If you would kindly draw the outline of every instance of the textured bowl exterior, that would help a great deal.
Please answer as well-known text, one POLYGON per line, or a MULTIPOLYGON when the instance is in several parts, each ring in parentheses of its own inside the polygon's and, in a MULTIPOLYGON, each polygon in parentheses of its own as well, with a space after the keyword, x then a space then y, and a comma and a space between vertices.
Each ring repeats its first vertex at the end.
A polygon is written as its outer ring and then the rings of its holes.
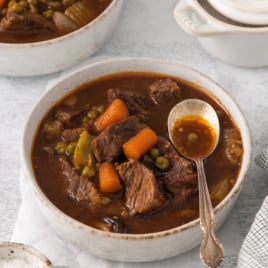
POLYGON ((88 24, 77 30, 61 37, 41 42, 21 44, 12 44, 0 43, 0 55, 1 61, 0 70, 0 74, 16 76, 25 76, 40 75, 59 71, 74 65, 80 62, 88 57, 98 50, 106 41, 113 31, 117 22, 123 2, 123 0, 114 0, 100 15, 88 24))
POLYGON ((221 203, 215 208, 216 216, 216 223, 217 229, 223 223, 234 204, 245 180, 251 157, 251 140, 249 130, 245 119, 238 106, 226 91, 210 79, 188 67, 173 62, 154 59, 130 58, 124 59, 115 59, 93 64, 77 71, 64 78, 46 92, 43 95, 35 106, 28 119, 24 132, 22 154, 22 160, 27 180, 35 194, 36 200, 51 226, 61 237, 74 243, 80 247, 97 256, 112 260, 138 262, 158 260, 174 256, 189 250, 201 243, 202 235, 199 224, 199 218, 193 221, 176 228, 165 231, 140 235, 130 234, 117 234, 104 232, 85 225, 67 216, 53 205, 44 194, 38 185, 33 172, 30 155, 32 143, 34 136, 41 119, 50 107, 68 93, 78 86, 90 80, 93 80, 104 75, 121 72, 154 72, 178 77, 195 83, 206 89, 211 94, 228 110, 241 131, 244 147, 244 155, 240 175, 235 185, 231 191, 221 203))

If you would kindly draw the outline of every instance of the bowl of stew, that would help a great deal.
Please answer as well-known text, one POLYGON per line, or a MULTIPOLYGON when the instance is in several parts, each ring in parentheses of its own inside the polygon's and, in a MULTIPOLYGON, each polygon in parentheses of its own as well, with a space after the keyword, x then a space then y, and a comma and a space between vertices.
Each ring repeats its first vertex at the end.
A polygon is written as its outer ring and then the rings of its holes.
POLYGON ((197 98, 210 103, 217 112, 220 123, 220 139, 216 150, 205 161, 205 168, 210 195, 215 211, 217 229, 221 226, 232 208, 245 181, 251 158, 251 139, 247 123, 239 107, 229 94, 216 83, 204 75, 186 66, 173 62, 154 59, 136 58, 109 60, 93 64, 72 73, 64 78, 44 93, 31 112, 24 131, 22 154, 23 164, 27 179, 34 193, 36 200, 51 226, 61 237, 78 245, 92 254, 111 260, 136 262, 159 260, 180 254, 200 244, 202 235, 199 223, 197 178, 196 169, 193 163, 179 154, 168 139, 167 120, 169 112, 173 106, 184 99, 197 98))
POLYGON ((59 71, 76 64, 87 58, 99 49, 106 41, 112 33, 116 25, 123 2, 123 0, 55 0, 48 1, 44 0, 4 0, 0 2, 0 55, 1 59, 0 74, 19 76, 23 76, 40 75, 59 71))

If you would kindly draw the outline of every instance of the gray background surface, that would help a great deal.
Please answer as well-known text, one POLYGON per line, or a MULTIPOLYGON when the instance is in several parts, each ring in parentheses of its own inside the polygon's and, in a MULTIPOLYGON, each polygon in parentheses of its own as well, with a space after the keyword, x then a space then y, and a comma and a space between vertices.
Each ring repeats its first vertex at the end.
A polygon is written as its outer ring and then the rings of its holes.
MULTIPOLYGON (((234 98, 238 102, 248 121, 253 141, 253 159, 267 142, 268 134, 268 88, 268 67, 250 69, 238 67, 227 64, 212 57, 203 50, 195 38, 186 34, 177 26, 173 17, 173 8, 178 0, 127 0, 124 5, 118 26, 107 44, 92 57, 93 62, 103 57, 126 56, 139 56, 154 57, 173 60, 193 67, 213 79, 226 89, 234 98)), ((22 78, 16 77, 0 76, 0 116, 1 120, 0 137, 0 241, 7 241, 11 239, 12 233, 21 201, 19 185, 20 163, 20 150, 24 124, 34 104, 45 89, 49 80, 59 77, 60 73, 50 75, 22 78)), ((234 217, 239 226, 240 236, 245 237, 257 211, 268 192, 268 173, 256 167, 252 160, 247 181, 230 216, 234 217)), ((237 261, 230 259, 230 267, 237 261)), ((234 252, 234 259, 238 253, 234 252)))

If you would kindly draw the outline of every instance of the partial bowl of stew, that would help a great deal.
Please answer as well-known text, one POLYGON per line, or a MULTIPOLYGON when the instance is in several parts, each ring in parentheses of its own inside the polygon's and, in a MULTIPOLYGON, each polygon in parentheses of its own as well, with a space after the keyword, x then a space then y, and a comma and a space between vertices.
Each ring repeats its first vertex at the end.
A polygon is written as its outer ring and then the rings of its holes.
MULTIPOLYGON (((110 60, 93 64, 72 73, 64 78, 45 92, 35 106, 29 117, 24 131, 22 157, 25 173, 37 202, 52 228, 63 238, 76 244, 94 255, 112 260, 136 262, 153 261, 174 256, 189 250, 201 243, 202 234, 199 223, 197 175, 196 168, 193 163, 178 153, 169 140, 167 125, 168 114, 173 106, 184 99, 195 98, 203 100, 211 104, 217 112, 220 123, 220 139, 216 150, 205 161, 205 168, 210 195, 215 211, 217 229, 221 226, 232 208, 245 181, 251 158, 251 139, 247 123, 239 107, 229 94, 216 83, 204 75, 188 67, 177 63, 155 59, 132 58, 110 60)), ((188 138, 190 143, 199 138, 194 126, 188 138)))
POLYGON ((53 0, 49 1, 43 0, 4 0, 0 2, 0 55, 1 59, 0 74, 18 76, 23 76, 40 75, 54 72, 62 70, 78 63, 87 58, 103 46, 112 33, 116 25, 123 2, 123 0, 53 0))

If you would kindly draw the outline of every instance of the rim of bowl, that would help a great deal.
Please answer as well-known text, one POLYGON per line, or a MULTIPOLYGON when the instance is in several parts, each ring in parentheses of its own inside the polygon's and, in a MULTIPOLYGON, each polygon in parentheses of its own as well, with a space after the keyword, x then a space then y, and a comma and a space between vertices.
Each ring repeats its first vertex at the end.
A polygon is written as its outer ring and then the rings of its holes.
POLYGON ((251 33, 256 33, 254 34, 268 32, 268 25, 264 26, 260 26, 252 27, 242 26, 230 24, 219 19, 210 14, 200 3, 198 0, 196 0, 196 3, 200 9, 202 9, 210 21, 217 23, 217 25, 220 25, 226 28, 227 28, 227 30, 223 32, 222 33, 222 34, 232 32, 251 33))
POLYGON ((0 48, 3 47, 21 47, 19 48, 28 47, 33 47, 47 45, 52 44, 58 42, 64 42, 68 37, 68 39, 80 34, 80 33, 88 30, 88 28, 94 27, 94 25, 104 18, 109 13, 110 13, 113 8, 117 5, 118 5, 121 0, 112 0, 112 2, 96 17, 88 23, 85 25, 77 29, 61 36, 50 39, 37 42, 19 43, 1 43, 0 41, 0 48))
MULTIPOLYGON (((26 153, 26 134, 28 126, 34 118, 33 116, 35 111, 46 96, 52 90, 58 85, 67 79, 71 79, 79 74, 79 73, 108 64, 115 64, 119 62, 130 64, 133 62, 141 62, 152 65, 157 64, 161 65, 166 64, 185 69, 192 74, 194 74, 211 83, 223 93, 224 97, 230 101, 235 106, 241 117, 243 122, 238 122, 245 126, 244 133, 248 143, 248 154, 243 154, 243 162, 239 174, 238 179, 230 191, 225 197, 214 209, 215 215, 225 207, 240 191, 246 179, 252 156, 252 142, 248 124, 244 115, 238 104, 228 92, 216 82, 207 76, 196 70, 186 65, 174 61, 144 57, 125 57, 123 58, 113 58, 90 64, 63 76, 59 79, 43 93, 32 109, 25 124, 22 141, 21 159, 24 173, 26 171, 26 180, 30 186, 31 189, 41 202, 58 217, 72 225, 76 228, 81 229, 86 232, 93 233, 99 236, 111 237, 118 239, 147 239, 159 237, 164 237, 175 233, 179 233, 191 228, 198 226, 200 222, 199 218, 182 225, 169 229, 163 231, 143 234, 114 233, 106 232, 85 224, 77 220, 66 214, 55 205, 49 199, 39 186, 32 167, 31 156, 26 153), (241 174, 243 165, 245 173, 241 174)), ((93 81, 104 76, 119 73, 111 71, 94 78, 93 81)), ((226 109, 225 105, 211 92, 213 98, 217 101, 226 109)), ((73 89, 65 93, 68 94, 77 87, 85 83, 81 83, 76 85, 73 89)), ((40 121, 35 124, 35 134, 39 126, 40 121)), ((64 95, 56 100, 56 102, 62 99, 64 95)), ((157 73, 165 75, 164 71, 157 73)), ((30 145, 30 152, 32 147, 32 141, 30 145)), ((56 103, 54 102, 49 108, 50 108, 56 103)), ((42 118, 46 115, 43 113, 42 118)), ((136 70, 132 72, 140 72, 136 70)), ((149 70, 142 72, 150 72, 149 70)), ((207 89, 202 87, 205 91, 207 89)), ((232 112, 230 114, 232 117, 232 112)))
MULTIPOLYGON (((8 249, 21 252, 25 254, 31 259, 31 258, 35 258, 39 260, 42 263, 42 267, 47 268, 52 268, 52 264, 50 260, 43 254, 40 251, 33 247, 29 245, 15 242, 1 242, 0 245, 0 256, 2 253, 1 254, 2 249, 8 249)), ((12 254, 7 254, 9 255, 5 257, 5 260, 8 260, 10 256, 11 258, 12 256, 12 254)), ((1 260, 1 255, 0 258, 1 260)))

